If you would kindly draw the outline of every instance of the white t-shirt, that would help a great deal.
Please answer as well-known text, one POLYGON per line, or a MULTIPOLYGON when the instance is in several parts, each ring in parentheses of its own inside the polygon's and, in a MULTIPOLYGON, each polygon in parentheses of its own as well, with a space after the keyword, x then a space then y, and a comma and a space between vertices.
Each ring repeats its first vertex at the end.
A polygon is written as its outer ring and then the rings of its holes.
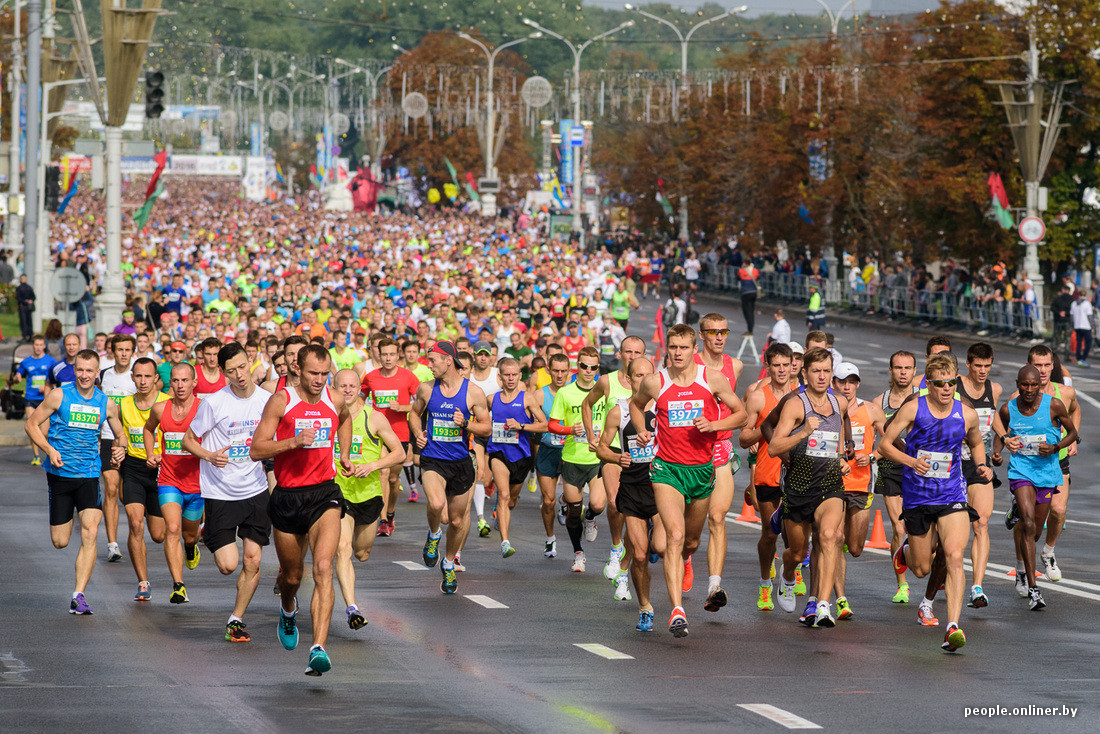
POLYGON ((491 399, 494 394, 501 391, 501 387, 497 378, 497 368, 494 366, 489 369, 488 376, 483 380, 478 380, 472 372, 471 374, 470 381, 482 389, 487 399, 491 399))
MULTIPOLYGON (((122 398, 136 393, 136 387, 133 382, 132 375, 129 369, 119 375, 116 371, 112 366, 101 371, 100 388, 108 398, 120 405, 122 398)), ((108 421, 104 420, 101 429, 101 440, 114 440, 114 435, 108 421)))
POLYGON ((787 319, 780 319, 776 321, 771 332, 771 338, 776 342, 780 342, 786 344, 791 341, 791 329, 787 319))
POLYGON ((696 258, 689 258, 684 262, 685 276, 689 281, 698 280, 701 265, 700 261, 696 258))
POLYGON ((1093 312, 1093 306, 1086 300, 1076 301, 1071 305, 1070 312, 1074 330, 1091 330, 1091 316, 1093 312))
POLYGON ((200 461, 200 489, 203 499, 234 500, 246 499, 268 490, 268 483, 262 464, 249 459, 249 451, 255 430, 261 419, 264 408, 271 394, 257 387, 248 399, 239 399, 228 385, 217 392, 204 396, 191 424, 191 429, 207 449, 215 451, 229 445, 229 463, 221 469, 206 461, 200 461))

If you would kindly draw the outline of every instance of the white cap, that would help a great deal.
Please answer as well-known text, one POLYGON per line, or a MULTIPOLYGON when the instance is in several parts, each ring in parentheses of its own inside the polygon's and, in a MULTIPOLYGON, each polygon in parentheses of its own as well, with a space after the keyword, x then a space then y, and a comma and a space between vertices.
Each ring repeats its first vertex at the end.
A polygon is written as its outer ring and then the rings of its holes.
POLYGON ((861 380, 860 374, 857 366, 850 362, 841 362, 834 371, 834 377, 839 380, 844 380, 849 377, 854 376, 861 380))
POLYGON ((788 345, 794 354, 804 354, 804 348, 799 342, 795 341, 788 342, 788 345))

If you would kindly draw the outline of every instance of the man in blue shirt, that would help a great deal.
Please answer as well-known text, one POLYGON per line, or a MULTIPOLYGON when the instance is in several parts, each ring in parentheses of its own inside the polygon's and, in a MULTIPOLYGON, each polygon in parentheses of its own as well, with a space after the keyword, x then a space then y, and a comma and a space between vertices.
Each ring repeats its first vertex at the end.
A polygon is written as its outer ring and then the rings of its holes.
MULTIPOLYGON (((11 384, 16 384, 25 379, 27 383, 25 389, 25 398, 27 410, 32 411, 40 405, 45 396, 46 383, 50 370, 58 362, 46 352, 46 341, 44 335, 38 334, 32 337, 32 355, 23 359, 16 368, 11 384)), ((36 466, 41 466, 41 461, 38 445, 32 443, 34 457, 31 463, 36 466)))
POLYGON ((178 274, 172 277, 172 286, 163 289, 166 297, 166 301, 165 306, 168 311, 172 311, 178 314, 181 314, 183 302, 187 300, 188 296, 187 292, 183 288, 183 276, 178 274))
MULTIPOLYGON (((66 334, 63 340, 63 345, 65 353, 64 359, 55 363, 50 369, 46 386, 51 389, 73 382, 75 378, 74 368, 76 355, 80 350, 80 339, 75 333, 66 334)), ((49 389, 43 392, 48 395, 49 389)))

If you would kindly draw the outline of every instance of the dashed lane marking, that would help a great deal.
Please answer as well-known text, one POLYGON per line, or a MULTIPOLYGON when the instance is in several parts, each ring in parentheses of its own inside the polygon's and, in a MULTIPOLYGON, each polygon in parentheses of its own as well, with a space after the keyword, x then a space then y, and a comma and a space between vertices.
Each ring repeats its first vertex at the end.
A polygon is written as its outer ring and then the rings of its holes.
POLYGON ((427 567, 420 563, 412 561, 393 561, 393 563, 411 571, 427 570, 427 567))
POLYGON ((612 660, 625 660, 634 659, 633 656, 618 651, 601 644, 595 643, 574 643, 574 646, 601 657, 612 660))
POLYGON ((751 704, 738 704, 739 707, 764 717, 788 729, 821 729, 821 726, 804 718, 785 710, 769 704, 755 703, 751 704))
POLYGON ((508 606, 487 596, 483 595, 474 594, 472 595, 463 595, 469 600, 487 609, 508 609, 508 606))

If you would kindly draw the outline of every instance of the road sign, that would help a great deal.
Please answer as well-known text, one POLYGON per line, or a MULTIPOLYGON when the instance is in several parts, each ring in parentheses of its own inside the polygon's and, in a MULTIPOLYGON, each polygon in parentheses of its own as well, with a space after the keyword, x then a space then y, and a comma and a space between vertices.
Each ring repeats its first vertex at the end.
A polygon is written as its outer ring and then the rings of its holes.
POLYGON ((1025 217, 1020 223, 1018 230, 1020 238, 1026 243, 1031 244, 1038 243, 1045 237, 1046 231, 1044 222, 1038 217, 1025 217))
POLYGON ((585 135, 585 128, 582 126, 573 126, 570 130, 570 144, 574 147, 580 147, 584 145, 585 135))
POLYGON ((540 76, 534 76, 528 78, 524 83, 521 89, 521 98, 529 107, 537 109, 544 107, 551 101, 552 95, 552 87, 549 81, 540 76))
POLYGON ((479 178, 478 181, 478 191, 481 193, 497 193, 500 189, 500 184, 499 179, 479 178))
POLYGON ((402 110, 409 118, 418 119, 425 116, 428 112, 429 108, 429 103, 426 97, 422 93, 416 92, 411 92, 405 96, 402 102, 402 110))
POLYGON ((63 267, 54 271, 50 281, 50 286, 55 300, 65 304, 70 304, 80 300, 83 296, 87 288, 87 282, 81 272, 76 267, 63 267))

